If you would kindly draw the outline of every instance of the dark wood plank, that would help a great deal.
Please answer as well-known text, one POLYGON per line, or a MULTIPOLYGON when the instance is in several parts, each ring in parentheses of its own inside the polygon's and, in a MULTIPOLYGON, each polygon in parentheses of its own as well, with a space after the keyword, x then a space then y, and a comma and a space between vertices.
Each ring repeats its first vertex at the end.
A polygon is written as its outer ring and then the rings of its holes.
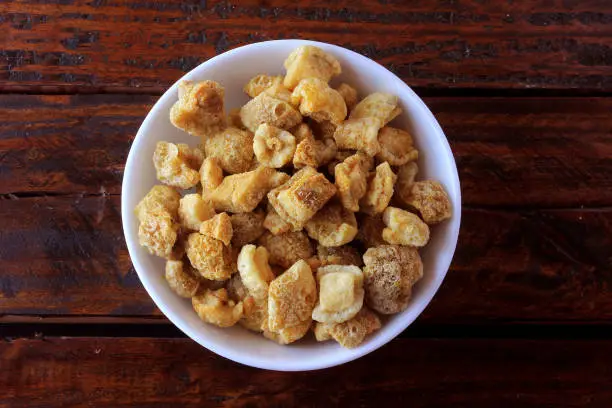
MULTIPOLYGON (((537 322, 565 322, 579 320, 602 322, 612 319, 612 298, 608 289, 612 284, 612 266, 608 251, 612 244, 612 210, 539 210, 516 212, 466 209, 463 214, 463 222, 458 249, 452 267, 442 288, 419 322, 430 324, 462 323, 471 324, 537 322)), ((124 243, 119 211, 120 196, 92 197, 42 197, 0 201, 0 208, 0 303, 0 315, 159 316, 132 268, 124 243)))
MULTIPOLYGON (((475 206, 506 206, 587 207, 612 205, 612 115, 612 100, 604 98, 425 98, 446 132, 457 160, 462 186, 464 204, 475 206)), ((142 120, 156 98, 152 96, 124 95, 80 95, 70 96, 0 95, 0 181, 0 194, 17 193, 120 193, 123 166, 132 140, 142 120)))
POLYGON ((219 357, 187 339, 78 338, 47 338, 43 339, 22 339, 0 343, 0 359, 4 368, 0 373, 0 406, 21 407, 80 406, 85 403, 96 406, 162 407, 177 405, 189 407, 216 406, 257 407, 262 406, 367 406, 376 401, 385 406, 438 407, 473 407, 508 406, 535 407, 550 406, 606 408, 612 404, 612 389, 608 386, 612 380, 612 345, 609 341, 463 340, 398 339, 372 354, 342 366, 319 371, 299 373, 282 373, 245 367, 219 357))
POLYGON ((3 1, 0 8, 0 89, 14 91, 29 89, 81 92, 91 89, 109 91, 130 89, 160 92, 184 73, 211 57, 234 47, 258 41, 286 38, 305 38, 340 44, 364 54, 387 66, 411 85, 421 87, 582 89, 597 92, 612 90, 612 79, 610 75, 612 36, 612 4, 605 0, 582 1, 544 0, 523 2, 437 1, 420 0, 407 2, 300 1, 276 0, 263 3, 252 0, 230 3, 226 1, 127 1, 113 0, 61 2, 50 0, 27 2, 3 1))

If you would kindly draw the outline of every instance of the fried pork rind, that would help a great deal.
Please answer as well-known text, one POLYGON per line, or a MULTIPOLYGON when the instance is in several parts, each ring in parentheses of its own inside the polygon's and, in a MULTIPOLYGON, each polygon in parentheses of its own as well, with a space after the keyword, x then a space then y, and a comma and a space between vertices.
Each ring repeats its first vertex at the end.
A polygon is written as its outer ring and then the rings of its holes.
POLYGON ((387 207, 383 214, 383 221, 387 227, 383 231, 383 239, 390 244, 394 244, 417 247, 423 247, 429 242, 430 232, 428 225, 421 220, 417 215, 401 209, 393 207, 387 207))
POLYGON ((272 190, 268 195, 268 199, 280 217, 291 224, 294 230, 300 230, 311 217, 325 205, 328 200, 336 193, 336 188, 327 180, 323 174, 319 173, 314 169, 310 167, 305 167, 293 175, 289 181, 282 185, 272 190))
POLYGON ((380 329, 381 323, 377 315, 371 310, 364 306, 355 317, 345 322, 338 324, 333 324, 317 323, 315 330, 315 335, 318 341, 324 341, 332 338, 344 347, 349 349, 357 347, 365 340, 366 336, 380 329))
POLYGON ((329 86, 326 81, 316 78, 306 78, 301 81, 293 91, 291 97, 291 104, 295 106, 299 106, 299 111, 303 116, 307 116, 318 122, 329 121, 336 125, 340 124, 346 118, 347 112, 345 101, 340 93, 329 86))
POLYGON ((263 335, 267 338, 276 342, 282 345, 286 345, 294 342, 300 339, 307 333, 311 326, 312 322, 311 320, 303 322, 295 326, 281 329, 276 332, 270 331, 268 327, 268 320, 266 319, 262 325, 263 335))
POLYGON ((418 172, 418 166, 416 162, 409 162, 399 168, 398 173, 398 178, 395 187, 396 194, 405 204, 410 198, 412 187, 415 181, 416 176, 418 172))
POLYGON ((413 207, 419 211, 426 224, 433 225, 442 222, 452 216, 452 207, 448 196, 444 188, 440 182, 432 180, 414 182, 410 194, 405 200, 406 204, 413 207))
POLYGON ((199 194, 188 194, 179 200, 179 207, 178 214, 181 225, 184 229, 189 230, 198 231, 203 222, 215 216, 215 212, 210 203, 202 199, 199 194))
POLYGON ((227 122, 227 126, 237 128, 242 130, 246 130, 246 128, 242 122, 240 115, 240 108, 234 108, 228 113, 227 122))
POLYGON ((253 139, 252 148, 259 163, 264 166, 274 168, 280 168, 292 161, 296 148, 296 141, 294 136, 289 132, 274 126, 264 123, 259 126, 253 139))
POLYGON ((321 266, 334 265, 349 265, 362 266, 362 258, 360 253, 354 248, 347 245, 335 247, 326 247, 319 244, 317 247, 317 256, 321 266))
POLYGON ((225 282, 225 286, 228 292, 229 297, 233 300, 237 302, 242 301, 249 296, 248 289, 244 285, 241 278, 239 273, 235 273, 237 274, 233 274, 231 278, 225 282))
POLYGON ((309 45, 304 45, 294 50, 287 58, 284 63, 287 73, 283 82, 284 86, 290 89, 294 89, 299 84, 301 80, 308 78, 317 78, 327 83, 332 77, 341 74, 341 67, 336 58, 317 47, 309 45))
POLYGON ((359 211, 359 201, 365 194, 367 190, 367 181, 368 173, 371 167, 371 159, 362 153, 357 153, 347 158, 341 163, 335 166, 335 183, 339 196, 344 207, 349 210, 355 212, 359 211))
POLYGON ((309 124, 311 127, 314 135, 316 139, 324 140, 327 139, 333 139, 337 126, 330 121, 325 121, 319 122, 312 120, 309 124))
POLYGON ((228 127, 223 130, 203 140, 204 147, 207 158, 216 159, 220 167, 227 173, 234 174, 246 172, 252 168, 253 160, 253 136, 250 132, 233 127, 228 127))
POLYGON ((180 195, 174 188, 164 185, 155 185, 136 206, 134 211, 139 221, 143 221, 148 214, 166 211, 172 218, 177 219, 179 206, 180 195))
POLYGON ((226 124, 224 106, 224 90, 222 86, 213 81, 206 80, 201 82, 181 81, 178 86, 178 96, 179 100, 172 106, 170 113, 170 119, 173 125, 193 135, 202 137, 211 135, 219 131, 224 128, 226 124))
POLYGON ((267 298, 269 284, 275 277, 268 262, 269 255, 267 250, 264 246, 257 247, 254 245, 250 244, 243 246, 237 260, 238 270, 243 284, 247 289, 249 294, 256 299, 263 299, 267 298))
POLYGON ((333 136, 339 149, 349 149, 360 150, 373 157, 380 151, 381 147, 378 138, 378 133, 381 126, 380 119, 367 117, 366 118, 348 119, 337 127, 333 136))
POLYGON ((385 93, 377 92, 369 95, 357 104, 351 112, 349 117, 350 119, 371 118, 378 119, 381 123, 381 127, 385 125, 396 117, 401 113, 401 108, 398 107, 398 100, 397 96, 385 93))
POLYGON ((383 212, 388 205, 393 195, 394 187, 397 177, 393 172, 388 162, 384 162, 376 167, 375 173, 369 177, 369 181, 367 191, 360 201, 360 207, 361 211, 371 215, 379 214, 383 212))
POLYGON ((342 323, 354 317, 362 307, 364 299, 363 280, 363 274, 360 268, 356 266, 336 265, 331 265, 318 268, 317 275, 317 280, 319 288, 319 296, 318 301, 312 313, 313 320, 325 323, 342 323))
POLYGON ((393 166, 401 166, 409 162, 418 160, 419 151, 414 146, 412 136, 406 131, 388 126, 384 126, 378 133, 378 138, 381 148, 376 157, 380 162, 386 161, 393 166))
POLYGON ((308 238, 305 233, 299 231, 295 232, 288 232, 275 235, 268 232, 264 233, 258 240, 258 244, 265 247, 269 253, 269 263, 280 266, 284 268, 288 268, 300 259, 308 259, 314 254, 313 249, 308 238))
POLYGON ((210 219, 203 222, 199 229, 200 234, 205 235, 218 240, 224 243, 224 245, 229 246, 233 235, 233 229, 230 217, 227 213, 223 212, 214 216, 210 219))
POLYGON ((277 99, 287 102, 291 104, 291 96, 292 92, 288 89, 281 83, 277 83, 266 89, 263 93, 271 96, 277 99))
POLYGON ((337 152, 335 141, 332 139, 316 140, 307 124, 303 123, 292 130, 298 142, 293 159, 293 164, 295 168, 301 168, 309 166, 315 168, 328 163, 334 158, 337 152))
POLYGON ((198 171, 202 160, 198 164, 197 159, 199 156, 196 150, 201 154, 198 148, 192 149, 186 145, 169 143, 161 141, 157 143, 153 157, 153 161, 156 171, 158 180, 164 184, 184 189, 188 189, 194 187, 200 179, 198 171))
POLYGON ((231 242, 233 246, 240 248, 247 244, 254 242, 266 231, 263 225, 264 219, 264 213, 260 210, 256 210, 255 212, 247 213, 241 213, 230 215, 233 232, 231 242))
POLYGON ((290 177, 286 174, 266 167, 258 167, 257 169, 244 173, 232 175, 225 177, 220 185, 206 196, 217 211, 225 211, 234 213, 247 212, 252 212, 269 191, 283 183, 290 177))
POLYGON ((277 235, 288 232, 292 230, 292 225, 290 224, 280 217, 272 205, 268 203, 267 208, 267 213, 263 224, 264 228, 270 231, 273 235, 277 235))
POLYGON ((382 245, 367 250, 363 257, 365 265, 363 269, 365 278, 364 283, 367 305, 378 312, 384 314, 391 314, 401 312, 407 308, 411 297, 413 285, 423 276, 423 265, 417 249, 409 247, 394 245, 382 245))
POLYGON ((239 321, 243 314, 243 306, 242 302, 235 303, 233 300, 229 299, 228 294, 226 289, 222 288, 217 290, 206 290, 203 294, 192 297, 192 305, 201 320, 215 325, 221 327, 229 327, 234 325, 239 321))
POLYGON ((188 298, 195 296, 200 286, 201 281, 192 272, 188 266, 184 265, 183 261, 177 260, 169 260, 166 262, 165 273, 165 279, 172 290, 181 297, 188 298))
POLYGON ((310 325, 312 312, 317 299, 317 286, 312 272, 307 263, 303 260, 299 260, 286 271, 270 283, 269 288, 268 311, 268 330, 278 334, 281 330, 307 324, 310 325))
POLYGON ((310 238, 317 240, 319 244, 328 247, 337 247, 346 244, 354 239, 358 231, 357 226, 357 222, 354 213, 345 209, 340 203, 329 203, 320 210, 305 224, 305 228, 310 238))
POLYGON ((367 248, 375 247, 381 245, 387 245, 388 243, 382 238, 382 232, 386 226, 385 225, 380 214, 376 216, 361 215, 358 220, 359 230, 356 239, 362 243, 367 248))
POLYGON ((282 84, 283 80, 283 76, 272 76, 264 74, 260 74, 250 79, 248 83, 244 87, 244 92, 252 98, 256 97, 267 89, 271 87, 276 84, 282 84))
POLYGON ((230 248, 224 245, 221 241, 206 235, 195 232, 188 236, 186 247, 186 254, 192 265, 199 273, 202 277, 213 280, 226 280, 230 278, 235 269, 230 248))
POLYGON ((335 89, 340 93, 344 100, 348 110, 352 110, 356 105, 358 101, 358 95, 357 90, 348 84, 342 83, 335 89))
POLYGON ((205 158, 199 171, 202 190, 202 195, 205 196, 220 185, 223 180, 223 170, 219 165, 217 160, 210 158, 205 158))
POLYGON ((173 218, 167 210, 145 212, 140 221, 138 232, 139 243, 151 254, 166 258, 171 256, 173 248, 178 236, 179 224, 175 223, 173 218))
POLYGON ((240 115, 242 122, 248 130, 254 133, 261 124, 265 123, 287 130, 297 125, 302 122, 302 115, 292 106, 287 102, 271 96, 264 91, 255 98, 251 100, 241 108, 240 115))

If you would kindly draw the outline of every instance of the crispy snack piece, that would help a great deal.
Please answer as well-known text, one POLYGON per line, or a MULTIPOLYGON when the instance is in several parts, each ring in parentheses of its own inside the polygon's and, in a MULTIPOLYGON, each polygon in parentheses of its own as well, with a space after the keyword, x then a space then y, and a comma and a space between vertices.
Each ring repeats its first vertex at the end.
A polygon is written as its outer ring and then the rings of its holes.
POLYGON ((175 223, 173 217, 165 210, 148 212, 141 218, 138 233, 139 243, 150 253, 165 258, 170 257, 178 235, 179 224, 175 223))
POLYGON ((204 221, 201 225, 199 229, 200 234, 205 235, 218 240, 224 243, 224 245, 229 246, 233 235, 233 229, 230 217, 227 213, 223 212, 214 216, 208 220, 204 221))
POLYGON ((310 167, 305 167, 293 175, 289 181, 282 185, 272 190, 268 195, 268 199, 280 217, 292 225, 294 230, 301 230, 305 224, 318 210, 322 208, 325 204, 336 192, 336 188, 327 180, 323 174, 319 173, 314 169, 310 167))
POLYGON ((363 264, 361 254, 353 247, 346 245, 335 247, 326 247, 319 244, 317 247, 317 256, 320 262, 320 266, 335 265, 354 265, 359 267, 363 264))
POLYGON ((269 288, 268 311, 268 330, 277 333, 281 330, 301 325, 307 323, 310 325, 312 312, 317 298, 317 286, 311 270, 307 263, 303 260, 299 260, 285 272, 271 282, 269 288))
POLYGON ((389 204, 393 195, 394 187, 397 177, 393 172, 388 162, 384 162, 376 167, 375 173, 370 175, 367 191, 360 201, 360 209, 364 212, 373 215, 382 213, 389 204))
POLYGON ((406 309, 410 300, 413 286, 423 275, 423 265, 418 252, 415 248, 393 245, 384 245, 368 249, 363 257, 365 265, 363 270, 365 278, 364 285, 366 293, 366 304, 381 314, 391 314, 400 312, 406 309))
POLYGON ((224 128, 226 124, 224 106, 224 90, 222 86, 213 81, 206 80, 201 82, 181 81, 178 86, 178 100, 171 109, 170 114, 170 119, 173 125, 193 135, 202 137, 214 134, 224 128))
POLYGON ((238 270, 243 284, 251 295, 256 299, 267 299, 268 291, 269 284, 275 277, 268 262, 269 255, 267 250, 264 246, 257 247, 251 244, 243 246, 237 260, 238 270))
POLYGON ((344 207, 350 211, 356 212, 360 210, 359 201, 365 194, 367 190, 367 181, 368 173, 371 167, 371 159, 362 153, 357 153, 347 158, 341 163, 335 166, 335 184, 337 188, 338 194, 344 207))
POLYGON ((225 288, 215 290, 206 290, 203 294, 192 297, 192 305, 201 320, 215 325, 221 327, 229 327, 234 325, 239 321, 243 314, 243 306, 242 302, 235 303, 233 300, 229 299, 228 294, 225 288))
POLYGON ((271 87, 276 84, 281 84, 283 80, 283 76, 272 76, 264 74, 260 74, 250 79, 248 83, 244 87, 244 92, 252 98, 256 97, 267 89, 271 87))
POLYGON ((352 110, 356 105, 358 101, 358 95, 357 90, 348 84, 342 83, 335 89, 340 93, 344 100, 348 110, 352 110))
POLYGON ((203 200, 199 194, 188 194, 179 200, 179 208, 178 213, 181 226, 187 230, 198 231, 203 222, 215 216, 215 211, 208 201, 203 200))
POLYGON ((345 348, 355 348, 365 340, 366 336, 381 328, 381 322, 377 315, 371 310, 364 306, 355 317, 343 323, 335 324, 317 323, 314 329, 315 336, 318 341, 324 341, 332 338, 345 348))
POLYGON ((332 139, 316 140, 307 124, 303 123, 292 130, 298 142, 293 159, 293 164, 295 168, 301 168, 309 166, 315 168, 328 163, 334 158, 337 152, 335 141, 332 139))
POLYGON ((270 263, 280 266, 284 268, 288 268, 300 259, 308 259, 314 254, 313 249, 308 238, 305 233, 299 231, 295 232, 288 232, 275 235, 268 232, 264 233, 258 240, 258 244, 265 247, 269 253, 269 259, 270 263))
MULTIPOLYGON (((329 175, 335 178, 335 169, 337 165, 341 163, 349 157, 356 154, 357 152, 353 150, 338 150, 334 156, 328 164, 327 169, 329 175)), ((369 166, 373 165, 373 160, 369 160, 372 164, 369 166)), ((364 154, 364 159, 366 156, 364 154)))
POLYGON ((383 220, 381 215, 371 216, 362 215, 358 221, 359 227, 359 231, 356 238, 368 248, 389 244, 382 238, 382 233, 385 227, 383 220))
POLYGON ((429 242, 430 232, 428 225, 423 222, 417 215, 401 209, 393 207, 387 207, 383 214, 383 221, 387 227, 383 231, 383 239, 390 244, 394 244, 417 247, 423 247, 429 242))
POLYGON ((249 295, 243 300, 244 313, 239 323, 241 325, 249 330, 256 332, 262 332, 262 326, 267 320, 267 312, 268 304, 267 297, 262 299, 257 299, 249 295))
POLYGON ((302 80, 293 91, 291 97, 291 104, 299 107, 300 112, 303 116, 307 116, 318 122, 329 121, 336 125, 340 124, 346 118, 347 110, 345 102, 341 94, 329 86, 326 81, 316 78, 307 78, 302 80))
POLYGON ((409 162, 399 168, 398 173, 398 178, 395 187, 396 194, 405 204, 410 198, 413 184, 414 184, 416 176, 418 172, 418 166, 416 162, 409 162))
POLYGON ((378 138, 381 148, 376 157, 380 162, 386 161, 393 166, 401 166, 409 162, 418 160, 419 151, 414 146, 412 136, 407 132, 403 130, 387 126, 385 126, 378 132, 378 138))
POLYGON ((327 83, 332 77, 341 74, 341 67, 336 58, 317 47, 309 45, 305 45, 297 48, 287 58, 284 63, 287 73, 283 82, 284 86, 290 89, 294 89, 304 78, 317 78, 327 83))
POLYGON ((157 143, 153 157, 153 161, 156 171, 158 180, 164 184, 184 189, 188 189, 194 187, 198 182, 200 178, 197 170, 200 166, 202 161, 200 160, 198 165, 198 158, 201 154, 200 150, 196 148, 192 149, 183 144, 175 144, 161 141, 157 143))
POLYGON ((216 210, 236 213, 253 211, 264 197, 271 189, 280 185, 286 181, 289 176, 284 173, 265 167, 259 167, 254 170, 244 173, 237 174, 225 177, 220 185, 206 196, 216 210))
POLYGON ((363 151, 370 156, 374 156, 379 153, 381 147, 378 138, 378 132, 381 127, 381 123, 378 118, 366 117, 364 118, 352 118, 345 121, 337 127, 333 136, 339 149, 351 149, 363 151))
POLYGON ((166 262, 165 273, 165 279, 172 290, 181 297, 188 298, 195 296, 200 286, 201 281, 193 273, 188 266, 184 265, 183 261, 177 260, 169 260, 166 262))
POLYGON ((251 169, 253 162, 253 134, 245 130, 242 130, 235 127, 228 127, 223 130, 203 140, 204 147, 207 158, 216 159, 220 167, 226 172, 232 174, 242 173, 251 169))
POLYGON ((215 280, 226 280, 230 278, 235 269, 232 257, 231 250, 220 241, 214 238, 195 232, 188 236, 186 247, 186 254, 192 265, 204 278, 215 280))
POLYGON ((325 323, 341 323, 351 319, 357 314, 362 307, 364 299, 363 278, 363 274, 360 268, 356 266, 336 265, 330 265, 318 268, 317 275, 317 280, 319 288, 319 296, 318 301, 312 313, 313 320, 325 323))
POLYGON ((308 331, 311 326, 312 322, 311 320, 303 322, 295 326, 287 328, 283 328, 275 332, 270 331, 267 324, 268 320, 266 319, 263 323, 262 328, 264 337, 274 341, 282 345, 286 345, 294 342, 302 338, 308 331))
POLYGON ((337 126, 330 121, 325 121, 319 122, 312 120, 308 122, 313 131, 315 138, 321 140, 329 139, 333 139, 337 126))
POLYGON ((241 278, 239 273, 237 273, 232 275, 230 279, 224 282, 230 298, 236 302, 245 300, 249 296, 248 289, 244 285, 241 278))
POLYGON ((351 112, 349 117, 350 119, 371 118, 375 118, 379 119, 381 123, 381 127, 385 125, 396 117, 402 112, 398 105, 398 100, 397 96, 385 93, 377 92, 369 95, 357 104, 351 112))
POLYGON ((269 95, 268 93, 263 92, 251 100, 241 108, 240 115, 242 122, 248 130, 254 133, 261 124, 266 123, 284 129, 289 129, 299 124, 302 120, 301 114, 292 106, 287 102, 269 95))
POLYGON ((320 210, 305 224, 305 228, 310 238, 317 240, 319 244, 328 247, 337 247, 345 244, 353 240, 358 232, 356 219, 354 213, 344 208, 340 203, 329 203, 320 210))
POLYGON ((277 99, 287 102, 291 104, 291 96, 292 92, 288 89, 281 83, 277 83, 272 85, 263 92, 277 99))
POLYGON ((174 188, 164 185, 155 185, 138 204, 135 208, 135 213, 139 221, 143 221, 148 214, 165 211, 174 219, 178 219, 178 214, 180 195, 174 188))
POLYGON ((247 244, 254 242, 266 231, 263 225, 264 219, 264 214, 262 210, 257 210, 250 213, 240 213, 234 214, 230 217, 233 230, 231 242, 233 246, 240 248, 247 244))
POLYGON ((264 228, 270 231, 273 235, 277 235, 288 232, 292 230, 292 225, 290 224, 280 217, 272 205, 269 202, 267 205, 267 213, 263 224, 264 228))
POLYGON ((205 196, 209 193, 215 189, 222 183, 223 179, 223 170, 219 165, 217 160, 212 158, 205 158, 199 171, 201 184, 202 188, 202 195, 205 196))
POLYGON ((440 182, 432 180, 414 182, 410 194, 405 200, 406 204, 410 205, 419 211, 425 223, 431 225, 439 223, 451 217, 452 215, 452 207, 448 196, 444 188, 440 182))
POLYGON ((240 115, 240 108, 234 108, 228 113, 227 120, 227 126, 237 128, 242 130, 246 130, 246 128, 242 122, 240 115))
POLYGON ((252 144, 252 148, 259 163, 264 166, 274 168, 280 168, 292 161, 296 148, 296 141, 294 136, 289 132, 274 126, 264 123, 259 126, 255 134, 252 144))

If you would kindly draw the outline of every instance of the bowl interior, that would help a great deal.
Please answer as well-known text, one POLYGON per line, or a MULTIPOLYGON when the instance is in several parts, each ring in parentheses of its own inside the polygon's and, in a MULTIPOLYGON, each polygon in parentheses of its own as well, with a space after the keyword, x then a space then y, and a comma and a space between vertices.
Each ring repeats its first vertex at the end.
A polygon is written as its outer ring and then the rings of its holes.
POLYGON ((429 110, 407 85, 380 65, 360 55, 340 47, 327 44, 298 40, 284 40, 259 43, 235 49, 210 60, 191 71, 181 79, 198 80, 208 79, 217 81, 225 87, 226 109, 242 106, 248 100, 241 88, 250 78, 259 73, 284 74, 283 61, 292 50, 305 43, 312 43, 333 54, 341 62, 343 73, 332 84, 344 81, 356 87, 361 96, 377 91, 392 93, 400 97, 403 114, 392 123, 411 132, 421 153, 419 161, 419 178, 433 178, 439 180, 446 188, 453 204, 453 218, 433 228, 431 241, 421 255, 424 263, 424 278, 416 285, 410 306, 403 312, 386 319, 381 330, 372 335, 358 349, 346 350, 334 342, 317 343, 310 334, 307 339, 288 346, 281 346, 238 326, 228 329, 221 329, 201 322, 186 299, 181 299, 172 292, 164 280, 164 261, 149 254, 138 245, 136 220, 132 209, 157 181, 151 159, 157 142, 166 141, 198 144, 199 140, 175 128, 169 121, 169 110, 177 98, 177 84, 173 85, 159 100, 144 121, 131 148, 125 170, 122 192, 122 212, 125 235, 132 261, 144 286, 157 305, 170 320, 193 339, 209 349, 225 357, 244 364, 262 368, 293 371, 323 368, 343 363, 368 353, 384 344, 405 329, 424 309, 439 287, 450 265, 458 235, 460 220, 460 193, 458 176, 454 160, 445 136, 429 110))

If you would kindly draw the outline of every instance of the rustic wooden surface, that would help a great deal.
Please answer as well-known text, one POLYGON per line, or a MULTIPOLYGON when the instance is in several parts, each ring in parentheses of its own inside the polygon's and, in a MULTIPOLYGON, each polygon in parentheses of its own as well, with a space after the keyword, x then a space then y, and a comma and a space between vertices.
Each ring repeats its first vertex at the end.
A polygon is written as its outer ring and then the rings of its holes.
POLYGON ((526 406, 611 407, 612 292, 612 2, 605 0, 533 0, 289 1, 53 0, 0 0, 0 337, 0 407, 95 406, 349 406, 526 406), (120 197, 123 166, 139 124, 160 94, 183 74, 216 54, 248 43, 279 38, 306 38, 339 44, 373 58, 397 74, 422 95, 446 132, 459 168, 464 205, 461 233, 455 258, 443 286, 423 315, 397 340, 361 360, 328 370, 297 374, 283 374, 242 367, 206 351, 189 340, 163 317, 141 286, 125 247, 120 217, 120 197))

